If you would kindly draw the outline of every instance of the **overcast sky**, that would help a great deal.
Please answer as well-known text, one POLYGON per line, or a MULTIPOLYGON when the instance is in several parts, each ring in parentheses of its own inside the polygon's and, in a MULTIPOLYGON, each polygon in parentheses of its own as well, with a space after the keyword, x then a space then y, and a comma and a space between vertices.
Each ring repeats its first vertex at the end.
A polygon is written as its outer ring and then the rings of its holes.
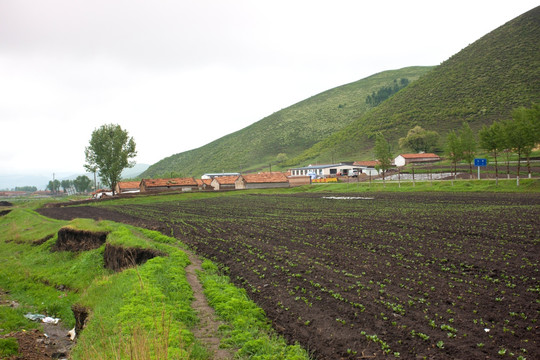
POLYGON ((325 90, 361 79, 381 71, 417 65, 437 65, 489 32, 538 5, 537 0, 381 1, 254 0, 250 1, 208 0, 143 1, 139 0, 0 0, 0 175, 19 173, 45 174, 60 173, 83 173, 84 152, 93 130, 104 124, 119 124, 133 136, 138 150, 137 163, 152 164, 168 156, 198 147, 251 124, 272 113, 325 90))

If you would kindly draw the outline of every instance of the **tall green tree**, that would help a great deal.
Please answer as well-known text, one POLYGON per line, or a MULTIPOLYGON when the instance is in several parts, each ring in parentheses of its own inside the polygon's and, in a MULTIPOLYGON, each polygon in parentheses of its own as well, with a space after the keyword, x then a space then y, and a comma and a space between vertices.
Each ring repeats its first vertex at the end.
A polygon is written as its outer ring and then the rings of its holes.
POLYGON ((540 143, 540 103, 535 103, 529 111, 530 113, 530 117, 532 124, 534 135, 535 140, 536 144, 540 143))
POLYGON ((508 135, 511 130, 511 125, 512 127, 511 121, 507 120, 505 121, 501 121, 500 124, 502 131, 502 138, 501 140, 503 148, 503 152, 505 157, 507 179, 510 179, 510 159, 513 149, 512 149, 510 137, 508 135))
POLYGON ((105 185, 110 187, 114 195, 116 185, 121 178, 121 172, 126 168, 132 167, 136 164, 129 160, 137 155, 136 146, 132 137, 129 137, 128 132, 122 129, 119 125, 113 124, 103 125, 92 133, 89 146, 85 150, 86 163, 84 166, 88 171, 92 171, 97 168, 100 177, 105 185))
POLYGON ((512 119, 507 122, 506 134, 510 148, 518 155, 517 178, 517 185, 519 185, 519 179, 521 163, 521 157, 525 156, 527 160, 527 164, 529 176, 530 178, 530 155, 535 145, 538 141, 536 132, 536 128, 534 110, 522 107, 515 109, 512 113, 512 119))
POLYGON ((382 171, 383 178, 383 182, 385 182, 385 172, 390 168, 392 164, 392 160, 393 156, 391 150, 390 145, 385 138, 382 133, 377 133, 375 141, 374 151, 374 155, 376 159, 380 163, 376 166, 377 170, 382 171))
POLYGON ((46 190, 50 190, 53 194, 55 194, 59 191, 60 187, 61 184, 59 180, 55 179, 56 180, 51 180, 46 187, 46 190))
POLYGON ((77 192, 81 193, 86 192, 91 188, 92 181, 85 175, 79 175, 74 181, 73 179, 73 184, 77 192))
POLYGON ((61 182, 61 186, 64 193, 66 192, 68 188, 72 186, 73 182, 70 180, 62 180, 61 182))
POLYGON ((470 176, 472 179, 473 175, 473 164, 476 153, 477 145, 476 139, 474 134, 468 123, 464 122, 461 129, 459 138, 460 136, 461 147, 463 159, 469 164, 470 176))
POLYGON ((439 134, 435 131, 431 131, 423 129, 422 127, 418 125, 408 131, 407 136, 399 139, 399 146, 402 148, 410 149, 417 153, 424 152, 430 152, 434 151, 437 146, 439 139, 439 134))
POLYGON ((457 164, 463 157, 463 151, 460 138, 456 134, 453 130, 448 133, 446 140, 445 154, 454 166, 454 177, 456 176, 457 170, 457 164))
POLYGON ((492 153, 494 158, 495 163, 496 183, 498 186, 498 154, 505 149, 506 144, 505 140, 505 136, 503 127, 500 122, 495 122, 488 128, 485 124, 478 134, 479 136, 479 144, 481 148, 487 151, 492 153))

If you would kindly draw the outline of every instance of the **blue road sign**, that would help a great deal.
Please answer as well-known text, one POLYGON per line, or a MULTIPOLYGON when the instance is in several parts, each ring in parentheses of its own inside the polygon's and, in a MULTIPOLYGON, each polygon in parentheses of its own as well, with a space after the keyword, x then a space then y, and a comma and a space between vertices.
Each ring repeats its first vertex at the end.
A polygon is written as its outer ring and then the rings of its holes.
POLYGON ((483 158, 475 158, 474 161, 474 166, 480 167, 481 166, 487 166, 487 159, 483 158))

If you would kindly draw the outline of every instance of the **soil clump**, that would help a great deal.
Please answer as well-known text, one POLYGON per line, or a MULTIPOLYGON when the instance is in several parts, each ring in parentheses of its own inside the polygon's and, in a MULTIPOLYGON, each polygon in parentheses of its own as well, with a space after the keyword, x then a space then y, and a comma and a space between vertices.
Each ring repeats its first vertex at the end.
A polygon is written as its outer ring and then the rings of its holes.
POLYGON ((52 249, 54 251, 72 251, 74 252, 92 250, 100 247, 105 243, 108 232, 94 232, 74 229, 70 227, 63 227, 58 232, 58 239, 52 249))
POLYGON ((1 210, 0 212, 0 216, 4 216, 10 213, 12 211, 9 209, 7 210, 1 210))
POLYGON ((89 310, 85 307, 79 304, 74 304, 71 309, 74 315, 76 324, 75 325, 75 330, 77 337, 80 333, 84 328, 89 315, 89 310))
POLYGON ((118 272, 124 269, 138 265, 142 265, 147 261, 158 256, 167 256, 166 253, 153 249, 143 248, 125 247, 113 245, 107 243, 105 247, 104 258, 104 267, 113 271, 118 272))

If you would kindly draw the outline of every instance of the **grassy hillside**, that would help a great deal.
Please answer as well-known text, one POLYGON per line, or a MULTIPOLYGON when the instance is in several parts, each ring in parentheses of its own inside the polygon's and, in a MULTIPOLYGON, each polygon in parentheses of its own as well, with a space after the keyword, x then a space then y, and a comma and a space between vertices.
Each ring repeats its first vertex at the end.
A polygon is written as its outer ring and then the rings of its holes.
POLYGON ((290 165, 316 161, 327 162, 333 158, 343 160, 371 159, 374 134, 380 130, 394 146, 395 152, 399 152, 397 141, 399 137, 405 136, 407 131, 416 125, 439 132, 443 139, 448 130, 460 128, 464 121, 468 122, 473 130, 477 130, 484 124, 509 117, 513 108, 520 106, 528 106, 540 100, 540 8, 539 6, 491 32, 453 56, 420 79, 407 87, 342 130, 332 135, 294 159, 289 160, 290 165))
POLYGON ((346 126, 372 108, 366 102, 366 97, 386 86, 392 86, 395 79, 407 78, 411 83, 429 71, 432 67, 409 67, 402 69, 382 72, 352 83, 337 87, 314 96, 289 107, 276 112, 250 126, 196 149, 173 155, 158 162, 144 172, 140 177, 158 177, 172 173, 185 176, 200 175, 206 172, 235 171, 246 171, 268 166, 269 162, 275 165, 285 159, 294 157, 313 145, 346 126))

